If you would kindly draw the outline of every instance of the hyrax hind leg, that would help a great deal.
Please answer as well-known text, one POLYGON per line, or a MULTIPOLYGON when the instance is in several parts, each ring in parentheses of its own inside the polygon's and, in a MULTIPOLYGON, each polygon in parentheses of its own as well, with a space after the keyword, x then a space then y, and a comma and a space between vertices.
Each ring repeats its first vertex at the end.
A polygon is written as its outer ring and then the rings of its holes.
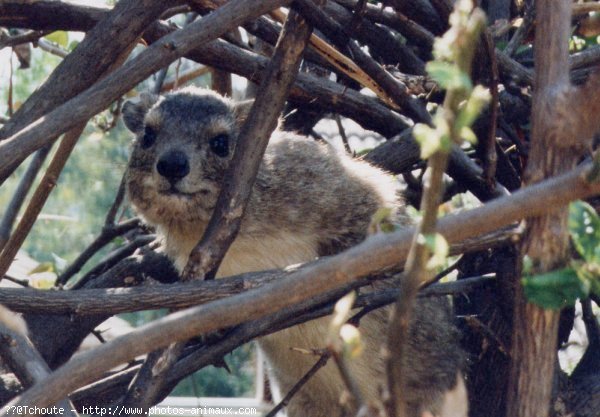
MULTIPOLYGON (((464 355, 459 345, 459 334, 452 322, 446 300, 442 298, 419 300, 413 317, 404 368, 406 372, 406 397, 410 417, 467 417, 468 406, 466 389, 462 377, 464 366, 464 355)), ((295 347, 304 349, 323 348, 326 341, 330 317, 326 317, 303 324, 263 338, 258 343, 265 354, 272 383, 277 384, 274 388, 275 401, 280 400, 311 367, 316 361, 315 357, 290 350, 295 347)), ((364 347, 362 355, 349 361, 349 369, 366 401, 377 404, 380 400, 380 393, 385 381, 385 370, 380 351, 387 338, 387 324, 390 307, 371 312, 361 319, 359 327, 364 347)), ((342 415, 343 410, 339 402, 345 387, 334 363, 330 361, 325 367, 321 368, 293 398, 287 408, 287 417, 325 417, 342 415)))

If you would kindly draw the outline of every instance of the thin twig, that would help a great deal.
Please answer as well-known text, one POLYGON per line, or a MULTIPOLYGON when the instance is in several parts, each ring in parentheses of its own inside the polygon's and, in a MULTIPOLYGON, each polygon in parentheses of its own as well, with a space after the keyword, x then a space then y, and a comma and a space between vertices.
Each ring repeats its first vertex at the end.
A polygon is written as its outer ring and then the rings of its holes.
POLYGON ((5 211, 0 224, 0 251, 3 249, 10 236, 14 223, 25 199, 51 148, 49 144, 36 152, 29 165, 25 173, 19 183, 8 206, 5 211))
POLYGON ((349 145, 348 138, 346 134, 345 130, 342 124, 341 117, 339 114, 335 114, 334 119, 337 125, 338 129, 338 131, 342 140, 344 147, 344 148, 348 154, 352 155, 352 150, 349 145))
POLYGON ((309 0, 298 0, 294 3, 294 7, 310 22, 324 32, 338 47, 349 50, 354 61, 361 68, 377 83, 375 87, 377 89, 394 103, 400 106, 407 115, 417 121, 428 123, 430 122, 430 117, 423 105, 415 99, 408 95, 406 87, 395 79, 376 62, 369 56, 352 40, 346 36, 344 28, 315 6, 313 2, 309 0))
POLYGON ((504 52, 507 56, 512 57, 521 45, 523 41, 527 36, 533 27, 535 20, 535 9, 533 1, 528 1, 525 10, 522 22, 504 49, 504 52))
POLYGON ((37 43, 38 47, 43 50, 53 55, 63 58, 67 57, 69 54, 68 50, 63 49, 59 46, 47 41, 43 39, 39 39, 37 43))
MULTIPOLYGON (((103 228, 100 234, 65 270, 56 280, 56 285, 65 285, 69 279, 79 272, 86 262, 115 238, 123 235, 130 231, 135 229, 141 225, 141 221, 137 218, 133 218, 117 225, 108 225, 103 228)), ((140 245, 136 243, 132 248, 137 249, 140 245)), ((126 250, 125 253, 131 253, 133 250, 126 250)), ((149 239, 145 239, 144 242, 152 241, 149 239)))
MULTIPOLYGON (((155 235, 141 235, 132 240, 129 244, 119 248, 111 253, 103 260, 97 264, 88 272, 71 286, 70 289, 73 290, 81 288, 88 282, 93 279, 119 262, 132 254, 138 249, 155 241, 156 237, 155 235)), ((85 256, 89 255, 95 248, 92 248, 85 256)))
POLYGON ((165 81, 168 71, 168 66, 166 66, 159 71, 156 77, 156 80, 154 85, 151 91, 155 94, 159 94, 162 89, 164 81, 165 81))
POLYGON ((7 47, 13 47, 25 43, 34 42, 54 31, 30 31, 13 36, 5 38, 0 37, 0 49, 7 47))
POLYGON ((350 410, 351 415, 355 415, 365 404, 364 398, 357 383, 355 378, 352 374, 345 359, 341 353, 331 348, 331 353, 335 363, 340 373, 341 378, 345 386, 352 398, 351 397, 352 406, 349 407, 345 404, 350 410))
POLYGON ((182 86, 187 83, 210 72, 210 67, 202 66, 191 70, 179 76, 174 79, 166 81, 161 89, 161 93, 167 92, 182 86))
POLYGON ((495 188, 496 183, 495 178, 497 164, 496 141, 496 131, 498 115, 498 106, 499 96, 498 92, 499 78, 498 69, 494 44, 490 31, 487 28, 482 34, 482 38, 485 50, 488 56, 490 80, 489 81, 489 90, 491 94, 491 100, 489 105, 490 113, 490 118, 488 132, 484 142, 483 151, 483 176, 488 185, 491 189, 495 188))
POLYGON ((126 174, 124 174, 121 179, 115 198, 105 217, 104 226, 114 225, 116 221, 116 217, 119 209, 123 202, 125 196, 125 192, 126 174))
POLYGON ((288 405, 290 401, 293 397, 317 372, 320 369, 326 365, 331 356, 328 352, 321 355, 319 359, 306 373, 290 390, 284 397, 270 412, 264 416, 267 417, 275 417, 278 412, 288 405))

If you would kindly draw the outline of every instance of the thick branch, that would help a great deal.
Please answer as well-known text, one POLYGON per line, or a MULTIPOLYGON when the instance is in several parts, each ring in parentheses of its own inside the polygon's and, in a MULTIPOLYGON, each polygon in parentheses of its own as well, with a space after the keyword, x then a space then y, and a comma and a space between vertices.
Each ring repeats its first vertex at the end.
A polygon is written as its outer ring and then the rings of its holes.
POLYGON ((296 77, 304 49, 312 32, 312 28, 296 12, 290 12, 283 27, 275 52, 265 74, 254 103, 239 135, 235 152, 230 167, 225 175, 229 179, 221 191, 213 214, 202 239, 192 251, 183 274, 184 279, 210 278, 214 276, 226 251, 236 236, 265 150, 283 108, 290 88, 296 77))
MULTIPOLYGON (((285 278, 295 272, 287 270, 274 270, 270 271, 252 272, 216 280, 133 287, 97 289, 82 289, 75 291, 44 291, 28 288, 0 288, 0 303, 18 312, 44 314, 107 315, 161 308, 180 309, 213 301, 266 285, 271 282, 285 278)), ((455 255, 502 246, 514 242, 518 228, 505 228, 496 232, 473 239, 467 240, 451 246, 450 254, 455 255)), ((366 282, 384 278, 388 275, 374 274, 366 282)), ((306 264, 300 268, 308 268, 310 264, 306 264)), ((131 266, 138 269, 138 265, 131 266)))

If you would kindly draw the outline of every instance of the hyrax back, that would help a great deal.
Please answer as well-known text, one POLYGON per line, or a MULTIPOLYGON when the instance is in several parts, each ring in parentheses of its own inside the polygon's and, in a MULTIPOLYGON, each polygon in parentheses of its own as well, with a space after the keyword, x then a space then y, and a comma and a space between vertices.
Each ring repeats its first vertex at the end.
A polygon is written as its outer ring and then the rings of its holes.
MULTIPOLYGON (((218 276, 226 276, 245 272, 284 267, 340 251, 364 239, 374 213, 381 208, 389 208, 392 217, 399 208, 394 180, 379 169, 335 151, 330 147, 288 132, 276 131, 271 138, 263 159, 239 233, 219 269, 218 276)), ((165 249, 180 270, 185 266, 190 252, 201 237, 214 209, 227 167, 235 148, 244 108, 207 90, 185 89, 165 97, 143 96, 138 103, 126 102, 123 111, 125 123, 136 135, 127 174, 127 186, 130 199, 140 215, 164 237, 165 249)), ((428 301, 419 304, 408 345, 410 360, 406 363, 411 414, 418 417, 426 409, 439 416, 458 417, 466 414, 466 409, 448 413, 443 393, 453 388, 464 389, 460 376, 462 357, 458 350, 457 335, 443 301, 428 301)), ((267 359, 276 399, 284 395, 313 364, 314 358, 292 351, 291 347, 320 348, 325 341, 328 318, 309 322, 261 339, 259 344, 267 359)), ((338 373, 332 364, 328 364, 294 397, 287 410, 289 417, 330 417, 340 415, 339 397, 344 388, 338 373)), ((380 310, 367 315, 361 322, 361 331, 366 347, 365 354, 350 365, 367 399, 376 400, 383 370, 379 351, 385 340, 387 310, 380 310)))

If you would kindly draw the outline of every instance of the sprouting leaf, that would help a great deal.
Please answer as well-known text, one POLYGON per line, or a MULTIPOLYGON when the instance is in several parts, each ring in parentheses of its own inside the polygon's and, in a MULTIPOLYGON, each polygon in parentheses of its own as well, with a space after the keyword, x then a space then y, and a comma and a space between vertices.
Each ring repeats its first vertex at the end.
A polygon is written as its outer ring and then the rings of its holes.
POLYGON ((333 314, 329 325, 328 344, 337 350, 341 350, 340 342, 340 330, 350 316, 350 313, 356 297, 355 292, 350 292, 339 300, 335 305, 333 314))
POLYGON ((431 61, 425 66, 428 73, 443 89, 450 90, 449 89, 470 91, 472 88, 472 83, 470 77, 456 65, 440 61, 431 61))
POLYGON ((477 137, 470 127, 464 126, 460 129, 460 134, 461 138, 472 144, 476 144, 477 142, 477 137))
POLYGON ((344 323, 348 320, 352 306, 357 295, 353 292, 350 292, 339 300, 335 305, 335 306, 330 325, 332 332, 337 336, 339 330, 344 323))
POLYGON ((54 263, 56 270, 60 272, 65 270, 66 269, 68 265, 68 261, 66 259, 62 258, 54 253, 50 253, 54 261, 54 263))
POLYGON ((427 159, 439 149, 440 143, 440 139, 437 131, 424 124, 419 124, 414 125, 413 131, 413 135, 415 139, 420 146, 422 159, 427 159))
POLYGON ((435 234, 430 234, 424 235, 424 239, 425 243, 430 250, 432 254, 426 265, 427 269, 432 270, 438 267, 443 266, 445 262, 449 252, 449 246, 445 238, 441 234, 437 233, 435 234))
POLYGON ((578 276, 575 270, 570 267, 553 271, 533 276, 523 277, 522 282, 525 295, 529 301, 546 309, 559 309, 563 307, 573 305, 578 298, 585 298, 589 292, 589 288, 578 276))
POLYGON ((442 115, 441 112, 437 112, 434 117, 435 130, 426 124, 416 124, 413 129, 413 135, 415 139, 420 146, 422 159, 427 159, 436 152, 442 150, 447 152, 451 149, 450 138, 450 128, 447 122, 442 115))
POLYGON ((466 127, 470 127, 474 122, 484 107, 490 100, 490 93, 485 87, 478 85, 473 90, 457 115, 456 124, 459 129, 466 127))
POLYGON ((344 324, 341 328, 339 333, 341 338, 343 342, 343 351, 345 355, 351 358, 355 358, 361 354, 364 349, 364 346, 361 339, 361 335, 359 329, 354 326, 350 324, 344 324))
POLYGON ((593 207, 582 201, 573 201, 569 207, 569 213, 568 226, 572 240, 577 251, 587 262, 600 263, 600 219, 593 207))
POLYGON ((28 276, 29 275, 46 272, 54 272, 54 264, 50 262, 43 262, 38 265, 30 271, 28 272, 28 276))
POLYGON ((375 234, 380 232, 389 233, 393 232, 395 229, 395 225, 391 222, 392 210, 390 207, 382 207, 376 211, 372 218, 368 229, 370 234, 375 234))
POLYGON ((45 272, 44 273, 34 274, 29 281, 30 287, 38 289, 51 289, 55 284, 57 276, 54 272, 45 272))
POLYGON ((59 45, 63 47, 67 48, 68 44, 68 33, 65 31, 55 31, 45 37, 46 39, 59 45))
POLYGON ((571 261, 571 265, 575 270, 577 274, 584 284, 591 292, 595 294, 600 295, 600 264, 595 262, 585 262, 577 260, 571 261))

